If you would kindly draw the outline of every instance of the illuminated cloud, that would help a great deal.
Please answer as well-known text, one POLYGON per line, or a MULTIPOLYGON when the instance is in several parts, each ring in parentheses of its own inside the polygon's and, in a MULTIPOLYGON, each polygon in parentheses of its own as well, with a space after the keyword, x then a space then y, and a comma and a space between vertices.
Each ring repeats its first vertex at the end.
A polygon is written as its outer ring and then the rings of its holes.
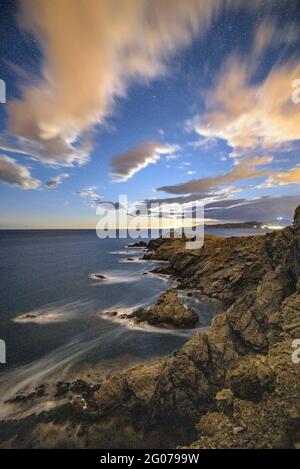
POLYGON ((225 185, 233 184, 243 180, 252 179, 256 179, 261 177, 270 175, 272 172, 269 167, 265 168, 264 166, 272 162, 272 158, 267 156, 248 160, 242 160, 230 171, 222 175, 214 177, 208 177, 199 179, 195 179, 181 184, 160 187, 156 190, 166 192, 172 194, 199 194, 214 193, 225 185))
POLYGON ((227 187, 221 189, 214 192, 206 193, 205 192, 199 193, 195 193, 187 195, 181 195, 172 197, 145 199, 142 203, 146 203, 149 207, 154 204, 161 206, 168 205, 166 206, 175 205, 177 206, 191 204, 198 201, 208 204, 219 201, 224 202, 230 197, 234 196, 235 194, 239 192, 239 189, 232 187, 227 187))
MULTIPOLYGON (((9 131, 19 138, 27 141, 27 151, 42 162, 64 166, 83 164, 87 161, 91 150, 90 131, 97 124, 102 124, 113 111, 116 97, 125 97, 129 83, 150 80, 167 72, 167 59, 179 49, 188 46, 195 35, 206 31, 218 9, 225 4, 222 0, 209 0, 205 3, 198 0, 190 0, 186 2, 179 0, 121 0, 117 2, 109 0, 50 0, 20 0, 20 27, 31 32, 37 39, 43 54, 42 78, 21 88, 21 98, 12 99, 7 105, 9 131)), ((17 147, 24 151, 18 140, 17 147)))
POLYGON ((292 84, 300 75, 300 65, 299 60, 291 59, 284 63, 277 63, 261 83, 253 81, 260 65, 263 54, 270 47, 275 47, 281 44, 295 42, 300 34, 293 24, 280 28, 275 22, 263 21, 256 31, 252 52, 245 58, 237 54, 232 54, 221 67, 218 80, 212 90, 206 94, 206 111, 204 115, 198 116, 186 125, 192 128, 203 138, 209 139, 216 138, 225 140, 233 149, 232 156, 236 158, 247 155, 252 155, 256 150, 267 152, 274 150, 279 150, 285 146, 294 144, 300 140, 300 115, 298 107, 292 102, 292 84))
POLYGON ((262 186, 263 187, 281 186, 285 185, 296 184, 300 184, 300 167, 296 167, 284 172, 279 172, 269 177, 262 186))
POLYGON ((297 23, 289 23, 284 25, 280 25, 275 19, 262 20, 256 31, 255 39, 254 44, 254 52, 256 56, 260 56, 263 53, 270 47, 274 48, 285 45, 289 45, 295 43, 299 40, 300 36, 299 28, 297 23))
POLYGON ((112 174, 118 182, 125 181, 132 177, 136 173, 150 164, 154 164, 159 160, 161 155, 167 155, 167 157, 172 156, 175 151, 178 151, 178 145, 164 145, 157 142, 146 142, 146 143, 139 145, 128 151, 120 155, 114 156, 111 160, 112 174))
POLYGON ((157 190, 175 194, 211 193, 227 184, 232 184, 245 180, 266 177, 266 181, 256 188, 299 183, 298 167, 285 172, 277 173, 269 167, 257 168, 257 166, 266 165, 276 159, 275 154, 281 150, 285 151, 298 147, 300 140, 300 110, 292 101, 292 84, 296 78, 300 76, 300 63, 293 58, 284 63, 280 62, 274 66, 264 80, 258 83, 254 78, 260 66, 262 57, 269 48, 296 42, 299 38, 299 31, 293 23, 281 27, 274 21, 268 20, 262 22, 255 31, 252 51, 246 58, 234 53, 229 56, 222 65, 216 82, 211 91, 205 93, 205 112, 186 123, 186 131, 194 130, 201 140, 189 143, 196 148, 204 147, 211 142, 215 143, 217 138, 223 140, 232 148, 231 156, 235 161, 235 166, 231 171, 221 176, 197 179, 180 184, 161 187, 157 190), (266 154, 273 155, 269 157, 256 156, 266 154))
POLYGON ((20 164, 14 159, 8 156, 4 155, 0 155, 0 180, 5 182, 9 184, 26 190, 31 189, 36 189, 40 186, 41 182, 39 180, 32 178, 32 177, 28 169, 24 166, 20 164))

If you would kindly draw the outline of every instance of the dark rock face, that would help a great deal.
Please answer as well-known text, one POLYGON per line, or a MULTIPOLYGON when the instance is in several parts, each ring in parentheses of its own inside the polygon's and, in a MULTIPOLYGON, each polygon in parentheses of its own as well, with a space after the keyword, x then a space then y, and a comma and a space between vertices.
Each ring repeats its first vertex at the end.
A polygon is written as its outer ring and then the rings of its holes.
POLYGON ((56 390, 55 397, 59 397, 63 396, 69 392, 70 387, 70 383, 66 382, 58 382, 56 385, 56 390))
POLYGON ((131 247, 145 248, 147 247, 147 243, 144 241, 138 241, 140 242, 133 243, 128 246, 131 247))
POLYGON ((94 274, 94 277, 97 279, 101 280, 105 280, 106 278, 104 275, 100 274, 94 274))
MULTIPOLYGON (((84 408, 72 403, 51 413, 45 413, 25 421, 2 423, 2 447, 41 447, 166 448, 187 445, 192 448, 300 448, 300 367, 292 362, 292 341, 300 336, 300 241, 300 207, 296 210, 294 226, 265 236, 225 239, 210 236, 206 238, 204 247, 198 251, 184 251, 184 240, 154 240, 149 243, 147 257, 170 261, 165 271, 177 276, 181 287, 195 289, 201 293, 220 300, 226 305, 226 310, 216 316, 207 333, 196 333, 174 356, 128 369, 105 380, 100 389, 93 394, 93 406, 84 408), (77 430, 68 433, 65 427, 77 430)), ((165 309, 158 303, 154 308, 165 309)))
POLYGON ((12 404, 21 403, 25 403, 41 397, 45 396, 46 392, 46 386, 42 384, 35 388, 35 390, 27 394, 20 394, 11 399, 9 399, 6 403, 12 404))
POLYGON ((292 250, 292 256, 294 256, 295 272, 295 277, 299 279, 300 273, 300 206, 296 209, 295 213, 294 222, 294 231, 295 237, 292 250))
POLYGON ((259 356, 245 360, 236 368, 230 372, 228 378, 229 384, 235 396, 241 399, 249 401, 257 402, 261 401, 265 393, 270 393, 274 391, 275 387, 275 373, 267 358, 263 356, 259 356))
POLYGON ((155 326, 164 327, 187 328, 192 328, 196 326, 198 322, 198 317, 196 313, 190 309, 187 308, 179 301, 177 292, 173 290, 169 290, 161 295, 156 305, 150 309, 140 308, 134 311, 130 314, 122 315, 123 318, 133 319, 135 323, 146 323, 155 326))

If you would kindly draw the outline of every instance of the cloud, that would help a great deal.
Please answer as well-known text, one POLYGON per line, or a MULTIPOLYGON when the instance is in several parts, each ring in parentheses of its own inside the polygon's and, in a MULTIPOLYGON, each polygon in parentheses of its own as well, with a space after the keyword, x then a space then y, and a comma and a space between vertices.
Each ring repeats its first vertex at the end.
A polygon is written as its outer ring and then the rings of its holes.
POLYGON ((79 138, 78 141, 72 144, 61 139, 51 139, 45 142, 41 139, 37 138, 30 140, 30 134, 27 139, 18 135, 8 134, 0 136, 0 149, 7 152, 18 153, 24 155, 29 155, 32 159, 40 161, 47 165, 71 167, 76 162, 79 166, 83 165, 88 161, 90 152, 92 149, 92 139, 91 134, 87 133, 79 138))
POLYGON ((156 198, 146 199, 143 201, 149 208, 153 204, 157 204, 161 206, 168 205, 185 205, 200 201, 204 203, 212 203, 215 201, 223 201, 223 200, 233 196, 240 191, 236 188, 232 187, 226 187, 216 191, 213 193, 205 193, 205 192, 186 195, 182 195, 174 197, 156 198))
POLYGON ((178 154, 170 153, 171 154, 167 154, 166 159, 168 161, 173 161, 179 158, 179 155, 178 154))
POLYGON ((214 177, 208 177, 199 179, 195 179, 181 184, 159 187, 156 191, 163 191, 172 194, 204 194, 208 193, 213 194, 223 186, 228 184, 232 184, 247 179, 257 179, 261 177, 270 175, 273 172, 268 168, 264 168, 264 166, 272 162, 272 158, 267 156, 258 158, 250 160, 243 160, 237 163, 233 169, 225 174, 214 177))
POLYGON ((154 164, 159 160, 161 155, 171 156, 174 152, 178 150, 178 146, 174 145, 164 145, 157 142, 146 142, 146 143, 139 145, 124 153, 113 157, 110 162, 112 167, 112 174, 118 182, 129 180, 136 173, 150 164, 154 164))
POLYGON ((4 155, 0 155, 0 180, 1 180, 9 184, 26 190, 31 189, 36 189, 40 186, 41 182, 39 180, 32 178, 32 177, 29 171, 24 165, 18 164, 16 160, 8 156, 4 155))
POLYGON ((98 124, 103 124, 113 111, 117 98, 126 96, 128 87, 133 83, 147 82, 168 72, 168 59, 179 50, 189 45, 195 37, 205 33, 220 10, 231 7, 256 8, 269 8, 272 4, 271 0, 253 0, 246 3, 241 0, 171 0, 88 0, 20 0, 19 22, 22 29, 31 33, 37 40, 42 53, 43 61, 40 73, 35 80, 27 81, 19 90, 20 97, 10 100, 7 105, 8 117, 8 130, 16 136, 19 148, 23 139, 29 142, 27 151, 33 150, 32 156, 44 163, 68 166, 87 163, 92 147, 90 131, 98 124))
POLYGON ((65 173, 60 175, 59 175, 48 181, 44 184, 50 189, 54 189, 64 181, 62 180, 69 177, 69 174, 65 173))
POLYGON ((274 18, 261 21, 256 31, 254 43, 254 55, 259 56, 263 53, 270 47, 275 48, 281 46, 287 45, 287 46, 297 42, 300 38, 299 27, 297 23, 293 23, 281 24, 280 26, 274 18))
POLYGON ((300 184, 300 167, 297 166, 285 172, 279 172, 269 177, 261 186, 262 187, 282 186, 287 185, 296 184, 300 184))
POLYGON ((210 91, 205 93, 205 112, 186 123, 185 127, 187 131, 195 130, 201 141, 189 143, 195 147, 204 147, 211 142, 216 145, 216 139, 225 140, 228 145, 232 147, 231 157, 235 160, 235 166, 230 172, 216 177, 194 180, 172 186, 164 186, 157 189, 173 194, 210 193, 227 184, 233 184, 239 181, 264 177, 269 178, 257 188, 268 187, 275 184, 282 185, 299 183, 299 173, 296 167, 284 173, 277 173, 269 168, 256 168, 276 160, 275 156, 278 151, 287 151, 298 147, 300 140, 300 115, 298 107, 292 102, 292 83, 300 74, 300 63, 295 58, 274 65, 263 81, 258 82, 256 75, 259 69, 263 55, 271 47, 294 43, 299 37, 299 31, 294 24, 279 25, 274 21, 262 21, 255 32, 251 52, 244 57, 236 53, 231 54, 222 65, 216 82, 210 91), (257 155, 273 155, 267 158, 257 155))
POLYGON ((92 186, 86 188, 81 191, 77 192, 78 195, 85 198, 89 201, 91 207, 94 208, 100 203, 103 198, 103 197, 96 193, 97 188, 96 186, 92 186))
POLYGON ((300 140, 300 115, 298 107, 292 102, 292 82, 300 76, 300 61, 293 58, 283 63, 279 63, 272 67, 265 79, 258 84, 254 77, 258 71, 263 53, 269 46, 291 40, 295 31, 294 26, 279 27, 269 21, 261 24, 256 33, 252 50, 246 58, 234 53, 226 60, 221 67, 218 80, 212 90, 206 94, 206 112, 188 123, 202 138, 210 139, 217 138, 225 140, 233 149, 232 156, 236 158, 247 155, 251 155, 255 152, 268 152, 281 149, 300 140))
POLYGON ((129 85, 134 82, 148 81, 166 73, 168 58, 181 48, 188 46, 195 36, 207 30, 219 8, 233 1, 209 0, 204 3, 199 0, 190 0, 186 2, 179 0, 120 0, 116 2, 109 0, 50 0, 20 0, 19 22, 22 28, 35 36, 42 51, 43 61, 41 72, 34 82, 24 84, 20 91, 21 97, 10 100, 7 105, 8 117, 8 130, 18 138, 17 146, 21 149, 21 140, 27 140, 27 151, 43 163, 67 166, 86 163, 91 152, 90 131, 97 124, 103 124, 114 109, 116 98, 125 96, 129 85))
POLYGON ((294 196, 272 197, 267 196, 251 200, 243 199, 218 201, 205 206, 205 214, 207 218, 218 220, 249 221, 268 221, 283 217, 285 219, 292 220, 293 218, 295 208, 300 204, 300 195, 294 196))

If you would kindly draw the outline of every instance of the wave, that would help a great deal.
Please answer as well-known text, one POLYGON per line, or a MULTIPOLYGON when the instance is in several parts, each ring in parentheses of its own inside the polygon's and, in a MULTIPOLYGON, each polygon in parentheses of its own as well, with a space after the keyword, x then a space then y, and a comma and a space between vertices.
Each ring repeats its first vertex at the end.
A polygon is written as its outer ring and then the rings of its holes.
POLYGON ((120 263, 141 263, 143 264, 148 263, 149 265, 149 261, 145 259, 138 257, 134 257, 136 258, 121 259, 117 262, 120 263))
POLYGON ((82 313, 83 309, 88 307, 90 305, 90 301, 86 300, 80 300, 73 302, 67 303, 59 302, 53 303, 44 307, 19 315, 12 320, 13 322, 18 323, 29 323, 42 324, 59 323, 69 321, 73 319, 77 316, 82 313))
POLYGON ((24 403, 19 404, 15 403, 3 403, 19 394, 31 392, 38 386, 42 384, 46 384, 47 388, 55 385, 58 380, 63 381, 69 379, 77 379, 78 373, 74 366, 81 362, 87 354, 97 348, 104 348, 106 356, 109 356, 112 349, 121 341, 124 336, 124 329, 107 327, 103 324, 102 331, 106 333, 100 336, 98 330, 91 330, 79 335, 71 341, 36 361, 25 365, 19 366, 5 373, 0 379, 0 393, 1 397, 0 414, 0 419, 26 417, 26 413, 31 414, 37 410, 34 406, 43 406, 44 410, 57 406, 57 402, 53 402, 51 398, 35 403, 28 401, 28 409, 24 403))
MULTIPOLYGON (((122 283, 130 283, 139 280, 139 276, 136 274, 131 275, 126 273, 125 273, 121 275, 102 273, 92 273, 88 275, 93 281, 97 282, 97 285, 102 285, 100 284, 106 285, 122 283)), ((93 284, 96 285, 96 283, 93 284)))
POLYGON ((145 333, 160 334, 164 334, 182 337, 189 338, 197 332, 206 332, 209 327, 205 327, 199 326, 198 328, 186 329, 166 328, 155 326, 150 325, 145 323, 136 324, 134 320, 129 318, 124 317, 124 315, 132 313, 134 310, 147 307, 150 304, 143 303, 130 307, 120 307, 116 306, 108 310, 97 312, 101 318, 120 325, 130 330, 136 331, 140 331, 145 333))
POLYGON ((115 255, 127 255, 138 254, 144 251, 141 249, 136 249, 132 248, 131 250, 124 250, 116 251, 112 251, 108 254, 115 255))

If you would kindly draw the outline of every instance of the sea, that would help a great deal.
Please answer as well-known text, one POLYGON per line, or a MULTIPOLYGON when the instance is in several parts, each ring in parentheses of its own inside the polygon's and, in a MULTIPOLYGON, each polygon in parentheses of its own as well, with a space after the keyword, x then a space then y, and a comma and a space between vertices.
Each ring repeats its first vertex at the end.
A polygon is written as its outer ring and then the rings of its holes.
MULTIPOLYGON (((99 239, 94 230, 0 230, 0 339, 6 344, 6 363, 0 363, 0 404, 19 393, 29 391, 41 383, 81 376, 85 378, 97 371, 99 375, 126 368, 131 365, 171 354, 188 340, 195 330, 169 330, 150 327, 137 326, 118 320, 118 316, 139 307, 153 306, 162 292, 173 285, 174 279, 150 273, 161 263, 141 260, 144 250, 127 246, 134 240, 128 239, 99 239), (106 313, 118 312, 115 318, 106 313)), ((201 331, 208 327, 215 312, 213 306, 186 298, 189 306, 194 308, 201 316, 201 331)), ((234 236, 257 234, 257 230, 214 230, 209 231, 222 236, 234 236)))

